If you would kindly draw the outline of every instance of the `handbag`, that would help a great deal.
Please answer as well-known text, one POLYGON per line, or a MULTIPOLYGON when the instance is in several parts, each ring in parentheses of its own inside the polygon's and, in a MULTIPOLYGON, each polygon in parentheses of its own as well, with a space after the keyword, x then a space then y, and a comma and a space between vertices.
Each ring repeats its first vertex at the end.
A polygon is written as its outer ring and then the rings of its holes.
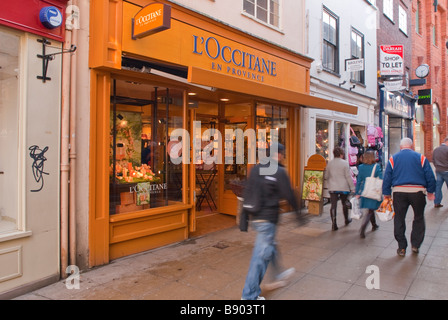
POLYGON ((356 147, 360 145, 361 145, 361 143, 359 139, 356 135, 353 129, 350 126, 350 129, 352 133, 352 134, 349 139, 350 143, 351 146, 356 147))
POLYGON ((391 198, 386 198, 388 199, 384 199, 380 206, 376 211, 376 214, 379 220, 385 222, 389 221, 393 219, 395 214, 394 211, 393 206, 393 202, 391 198))
POLYGON ((371 176, 366 178, 365 181, 363 190, 361 194, 362 197, 372 199, 379 201, 383 200, 382 199, 382 179, 378 178, 379 177, 374 177, 376 169, 377 164, 375 164, 372 170, 371 176))
POLYGON ((355 197, 352 197, 350 201, 351 207, 351 208, 349 211, 349 217, 352 219, 359 220, 362 218, 363 214, 363 213, 359 205, 359 199, 355 197))

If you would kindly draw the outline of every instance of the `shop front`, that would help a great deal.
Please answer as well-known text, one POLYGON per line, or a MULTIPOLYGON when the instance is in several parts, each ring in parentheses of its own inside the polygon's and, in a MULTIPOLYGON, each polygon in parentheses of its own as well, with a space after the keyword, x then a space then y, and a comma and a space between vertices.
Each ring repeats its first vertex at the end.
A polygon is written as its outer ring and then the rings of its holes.
POLYGON ((414 140, 414 132, 413 123, 416 100, 405 95, 397 94, 383 90, 383 95, 381 111, 381 118, 384 124, 384 145, 382 157, 383 163, 391 156, 400 151, 400 142, 402 138, 408 137, 414 140))
MULTIPOLYGON (((102 0, 91 3, 91 22, 91 98, 90 225, 89 237, 91 266, 103 264, 119 257, 177 242, 226 226, 235 225, 238 203, 238 190, 253 165, 264 153, 267 145, 275 139, 287 146, 286 164, 294 186, 300 186, 301 165, 300 160, 300 106, 322 107, 328 104, 323 100, 309 95, 309 70, 311 59, 276 46, 171 3, 138 1, 132 2, 102 0), (146 31, 136 24, 149 19, 155 23, 146 31)), ((356 113, 356 107, 334 102, 331 107, 340 112, 356 113)))
POLYGON ((60 0, 30 1, 25 7, 22 2, 10 1, 0 1, 0 299, 9 299, 33 289, 57 281, 60 276, 60 152, 60 129, 62 66, 61 52, 64 39, 64 32, 61 26, 67 1, 60 0), (54 58, 43 68, 45 55, 54 58), (53 16, 52 25, 48 26, 48 15, 53 16))

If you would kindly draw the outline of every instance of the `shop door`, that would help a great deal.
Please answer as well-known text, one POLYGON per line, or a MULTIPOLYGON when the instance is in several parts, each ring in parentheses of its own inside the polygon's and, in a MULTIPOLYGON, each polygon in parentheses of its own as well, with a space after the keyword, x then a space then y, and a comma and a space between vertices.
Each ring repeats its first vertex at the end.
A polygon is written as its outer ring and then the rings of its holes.
POLYGON ((240 195, 242 183, 245 181, 248 173, 248 147, 247 136, 237 140, 237 131, 244 133, 247 129, 253 128, 253 123, 251 115, 252 105, 248 103, 246 104, 229 104, 224 106, 222 123, 220 127, 221 133, 224 141, 223 146, 223 160, 224 164, 219 167, 219 212, 231 215, 236 215, 238 210, 238 200, 237 195, 240 195), (238 150, 242 156, 238 157, 238 150))

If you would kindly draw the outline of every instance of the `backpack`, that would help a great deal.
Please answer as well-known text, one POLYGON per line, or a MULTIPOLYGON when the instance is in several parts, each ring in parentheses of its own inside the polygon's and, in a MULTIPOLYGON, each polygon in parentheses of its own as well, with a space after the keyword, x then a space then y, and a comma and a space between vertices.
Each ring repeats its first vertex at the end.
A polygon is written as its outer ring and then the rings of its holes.
POLYGON ((376 127, 377 135, 378 138, 382 138, 384 137, 383 134, 381 127, 376 127))
POLYGON ((353 166, 357 164, 357 156, 356 154, 352 155, 350 154, 348 155, 349 165, 352 166, 353 166))

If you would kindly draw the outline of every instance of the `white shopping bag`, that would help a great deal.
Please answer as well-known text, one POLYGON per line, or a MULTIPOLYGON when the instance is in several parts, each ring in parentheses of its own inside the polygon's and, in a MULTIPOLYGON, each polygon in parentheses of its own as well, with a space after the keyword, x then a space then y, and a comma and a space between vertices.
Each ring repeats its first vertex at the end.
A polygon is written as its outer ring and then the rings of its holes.
POLYGON ((349 210, 349 216, 351 219, 360 220, 362 217, 363 213, 359 206, 359 199, 355 196, 353 197, 352 197, 350 201, 351 205, 351 210, 349 210))

